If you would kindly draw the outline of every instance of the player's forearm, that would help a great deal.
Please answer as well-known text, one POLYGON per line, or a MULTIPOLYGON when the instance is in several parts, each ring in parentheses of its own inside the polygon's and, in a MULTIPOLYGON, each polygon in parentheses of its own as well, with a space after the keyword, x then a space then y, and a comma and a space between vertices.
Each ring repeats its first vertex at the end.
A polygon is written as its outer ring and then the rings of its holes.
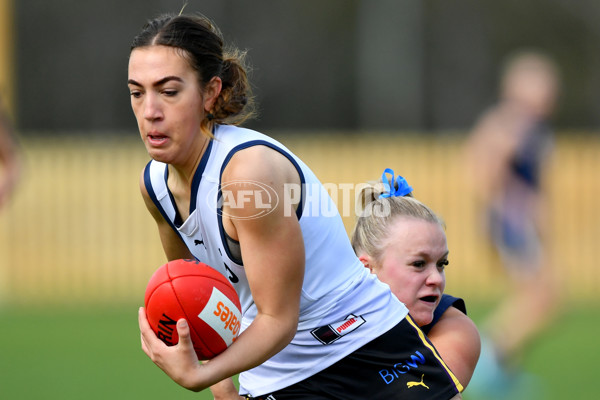
POLYGON ((297 328, 297 317, 289 316, 281 318, 277 318, 267 315, 262 315, 259 313, 252 323, 236 340, 227 350, 208 362, 205 366, 212 369, 211 373, 222 377, 219 381, 226 377, 230 377, 255 367, 263 363, 276 354, 289 344, 295 333, 297 328))
POLYGON ((231 378, 222 381, 210 387, 212 393, 215 400, 238 400, 243 398, 239 395, 237 390, 231 378))

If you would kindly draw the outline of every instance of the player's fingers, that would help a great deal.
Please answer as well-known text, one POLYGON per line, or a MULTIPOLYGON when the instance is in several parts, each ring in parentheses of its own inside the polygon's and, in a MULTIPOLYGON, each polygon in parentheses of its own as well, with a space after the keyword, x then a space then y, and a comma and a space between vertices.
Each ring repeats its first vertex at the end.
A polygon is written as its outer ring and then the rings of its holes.
POLYGON ((179 338, 179 342, 178 342, 180 346, 186 348, 193 348, 193 346, 191 338, 189 325, 185 319, 179 319, 176 326, 179 338))
POLYGON ((142 339, 148 347, 153 346, 153 342, 160 341, 154 333, 151 328, 148 322, 144 308, 140 307, 138 314, 138 321, 142 339))
POLYGON ((190 342, 191 344, 190 331, 189 326, 186 320, 184 319, 178 319, 176 327, 180 341, 181 343, 182 339, 190 342))
POLYGON ((141 341, 141 347, 144 352, 148 357, 152 358, 152 354, 149 349, 144 339, 143 335, 140 335, 141 341))
POLYGON ((152 357, 152 354, 148 345, 147 345, 145 337, 143 332, 147 323, 147 321, 144 308, 140 307, 138 311, 138 320, 140 328, 140 335, 141 347, 144 352, 147 356, 152 357))
POLYGON ((140 307, 138 313, 138 321, 140 330, 143 335, 147 333, 152 330, 147 319, 146 312, 145 314, 145 309, 142 307, 140 307))

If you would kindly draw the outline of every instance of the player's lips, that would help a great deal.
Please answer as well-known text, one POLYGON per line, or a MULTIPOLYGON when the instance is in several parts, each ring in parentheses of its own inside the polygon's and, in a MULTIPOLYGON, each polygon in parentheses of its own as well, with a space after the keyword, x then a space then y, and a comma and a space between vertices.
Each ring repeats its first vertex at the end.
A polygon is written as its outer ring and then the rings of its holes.
POLYGON ((159 145, 163 144, 169 139, 168 136, 160 132, 152 131, 147 134, 147 136, 148 142, 153 145, 159 145))
POLYGON ((423 296, 418 299, 421 300, 421 301, 432 304, 436 304, 438 301, 440 297, 439 295, 426 295, 428 296, 423 296))

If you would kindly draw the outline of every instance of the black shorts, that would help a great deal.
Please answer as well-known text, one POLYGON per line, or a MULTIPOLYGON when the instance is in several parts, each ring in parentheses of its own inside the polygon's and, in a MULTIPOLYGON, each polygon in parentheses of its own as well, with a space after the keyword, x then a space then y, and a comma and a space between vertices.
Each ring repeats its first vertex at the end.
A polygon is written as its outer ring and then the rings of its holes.
POLYGON ((329 400, 387 400, 391 399, 416 400, 449 400, 462 390, 462 386, 443 361, 433 346, 408 315, 404 320, 389 331, 322 371, 302 381, 275 392, 254 398, 258 400, 288 400, 292 399, 329 400))

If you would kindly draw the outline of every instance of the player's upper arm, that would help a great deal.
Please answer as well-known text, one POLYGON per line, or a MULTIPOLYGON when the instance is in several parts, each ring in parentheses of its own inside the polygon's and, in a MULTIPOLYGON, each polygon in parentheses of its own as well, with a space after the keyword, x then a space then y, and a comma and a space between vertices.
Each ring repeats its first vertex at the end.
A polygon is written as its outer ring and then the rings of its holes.
POLYGON ((469 317, 454 307, 450 307, 443 315, 441 319, 434 326, 429 333, 428 337, 437 349, 444 361, 456 376, 462 385, 466 388, 472 376, 480 355, 481 343, 479 333, 475 324, 469 317))
POLYGON ((294 165, 284 156, 278 152, 265 146, 254 146, 236 153, 223 172, 221 179, 222 187, 230 191, 229 196, 233 199, 241 199, 250 194, 250 198, 234 206, 223 204, 224 226, 229 235, 240 242, 243 261, 253 298, 259 313, 266 314, 277 318, 295 331, 298 319, 300 295, 304 274, 305 250, 299 222, 292 204, 283 200, 289 184, 300 184, 300 177, 294 165), (261 197, 260 187, 266 187, 278 201, 271 203, 272 207, 266 214, 262 208, 265 202, 261 197), (248 187, 244 182, 251 182, 248 187))
POLYGON ((488 203, 496 196, 504 181, 510 161, 518 143, 518 133, 516 125, 512 118, 508 118, 502 110, 494 109, 483 115, 475 126, 467 143, 465 158, 467 162, 468 172, 474 181, 473 189, 483 202, 488 203))
POLYGON ((164 218, 150 197, 145 186, 144 176, 144 172, 142 171, 139 184, 142 197, 148 210, 157 224, 160 239, 166 256, 169 261, 182 258, 194 258, 193 256, 185 244, 177 234, 173 230, 169 223, 164 218))

